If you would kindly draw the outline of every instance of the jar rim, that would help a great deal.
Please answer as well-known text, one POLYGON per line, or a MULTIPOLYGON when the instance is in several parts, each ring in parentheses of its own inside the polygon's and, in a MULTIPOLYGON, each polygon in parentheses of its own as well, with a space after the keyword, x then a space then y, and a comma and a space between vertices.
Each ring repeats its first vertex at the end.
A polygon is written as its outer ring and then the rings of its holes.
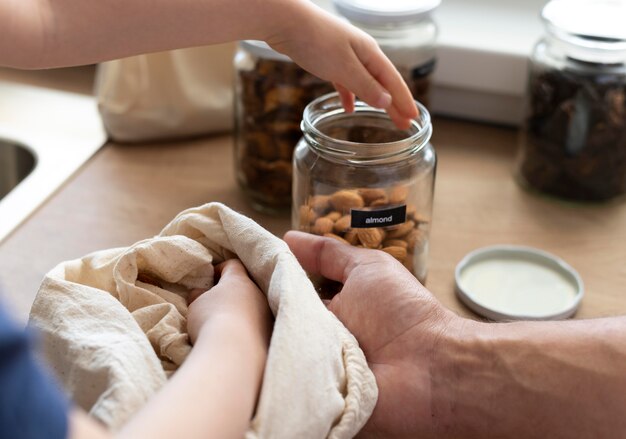
MULTIPOLYGON (((351 158, 370 161, 390 158, 416 152, 423 148, 429 142, 432 135, 432 127, 430 113, 420 102, 414 101, 419 111, 418 116, 411 121, 411 128, 416 131, 408 137, 396 141, 380 143, 363 143, 333 138, 317 128, 319 123, 330 118, 345 114, 351 114, 345 111, 338 93, 333 92, 319 97, 307 105, 304 111, 301 127, 305 137, 311 146, 317 150, 336 157, 351 158), (324 111, 321 115, 315 115, 318 108, 324 111), (367 146, 366 150, 362 146, 367 146)), ((377 116, 391 121, 385 110, 373 107, 362 101, 357 99, 355 105, 354 114, 363 113, 373 114, 377 116)))

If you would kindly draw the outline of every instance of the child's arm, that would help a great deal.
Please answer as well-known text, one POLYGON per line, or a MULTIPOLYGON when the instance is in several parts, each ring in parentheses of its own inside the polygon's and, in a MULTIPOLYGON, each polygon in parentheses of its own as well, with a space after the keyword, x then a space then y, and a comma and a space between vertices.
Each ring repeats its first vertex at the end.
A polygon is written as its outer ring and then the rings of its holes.
POLYGON ((109 0, 105 1, 83 0, 0 0, 0 65, 22 68, 45 68, 94 63, 144 53, 245 39, 263 40, 290 57, 308 71, 337 85, 347 106, 351 106, 352 92, 373 106, 389 109, 390 115, 400 124, 417 115, 410 93, 398 73, 369 36, 327 13, 307 0, 109 0))
MULTIPOLYGON (((238 260, 230 260, 221 267, 221 279, 217 285, 194 301, 190 307, 188 318, 188 330, 194 346, 188 358, 167 384, 115 437, 132 439, 141 438, 167 439, 174 438, 197 439, 218 438, 242 438, 249 425, 260 389, 271 329, 271 315, 265 297, 248 277, 245 268, 238 260)), ((83 414, 73 413, 71 417, 71 439, 109 437, 83 414)))

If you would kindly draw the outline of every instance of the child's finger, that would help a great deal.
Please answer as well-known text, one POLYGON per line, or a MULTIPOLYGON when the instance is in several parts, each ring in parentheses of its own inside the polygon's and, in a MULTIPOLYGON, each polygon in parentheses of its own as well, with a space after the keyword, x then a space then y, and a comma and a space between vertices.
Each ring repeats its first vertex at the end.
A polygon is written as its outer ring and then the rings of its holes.
POLYGON ((408 118, 399 112, 395 106, 392 106, 387 109, 387 113, 394 123, 399 129, 406 130, 410 128, 412 119, 408 118))
POLYGON ((360 59, 367 70, 380 85, 389 92, 392 97, 392 103, 399 113, 406 118, 413 118, 417 117, 419 113, 409 89, 399 72, 385 56, 380 49, 372 50, 368 48, 366 53, 359 53, 360 47, 355 47, 357 57, 360 59))
POLYGON ((346 82, 341 85, 350 90, 363 101, 373 107, 377 108, 386 109, 390 107, 392 103, 392 96, 382 86, 369 72, 358 58, 353 54, 353 59, 346 63, 351 67, 351 71, 347 72, 345 76, 346 82))
MULTIPOLYGON (((337 83, 332 83, 338 92, 343 106, 346 112, 351 114, 354 110, 354 102, 355 96, 348 89, 337 83)), ((388 113, 395 125, 401 129, 406 129, 410 128, 411 120, 400 114, 396 107, 392 105, 387 110, 388 113)))
MULTIPOLYGON (((249 279, 246 269, 238 259, 230 259, 214 267, 214 286, 227 284, 238 278, 246 277, 244 279, 249 279)), ((206 290, 201 288, 196 288, 191 290, 187 300, 189 305, 195 301, 200 296, 210 290, 206 290)))
POLYGON ((225 281, 227 282, 233 280, 237 278, 242 278, 249 279, 249 277, 246 269, 242 263, 239 259, 230 259, 220 264, 215 267, 215 272, 216 276, 219 276, 219 282, 225 281))
POLYGON ((347 113, 352 113, 354 110, 354 104, 355 98, 354 94, 350 92, 347 88, 337 83, 332 83, 339 94, 342 105, 347 113))

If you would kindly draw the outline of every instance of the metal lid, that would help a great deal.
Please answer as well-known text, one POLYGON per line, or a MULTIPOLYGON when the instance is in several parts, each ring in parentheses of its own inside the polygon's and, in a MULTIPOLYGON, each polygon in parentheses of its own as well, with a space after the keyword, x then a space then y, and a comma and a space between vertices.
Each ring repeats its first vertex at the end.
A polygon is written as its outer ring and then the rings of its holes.
POLYGON ((560 258, 548 253, 531 247, 500 245, 476 250, 468 254, 456 267, 455 275, 457 295, 462 302, 475 312, 492 320, 545 320, 562 319, 572 316, 578 308, 584 293, 584 288, 582 280, 577 272, 560 258))
POLYGON ((286 55, 280 53, 271 48, 266 42, 257 40, 245 40, 240 42, 240 47, 261 58, 266 59, 288 62, 292 62, 291 58, 286 55))
POLYGON ((622 0, 552 0, 544 7, 541 15, 549 30, 555 33, 566 33, 574 37, 607 43, 626 43, 626 1, 622 0))
POLYGON ((440 5, 441 0, 387 0, 383 1, 379 0, 333 0, 334 5, 340 14, 350 20, 365 24, 392 24, 416 22, 426 17, 436 8, 440 5))

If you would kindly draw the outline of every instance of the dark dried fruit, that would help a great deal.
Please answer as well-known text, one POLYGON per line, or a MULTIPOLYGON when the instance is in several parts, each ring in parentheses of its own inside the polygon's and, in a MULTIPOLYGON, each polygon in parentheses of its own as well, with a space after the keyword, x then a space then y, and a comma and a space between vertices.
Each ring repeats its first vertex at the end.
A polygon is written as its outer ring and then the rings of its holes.
POLYGON ((240 185, 256 204, 272 209, 280 209, 290 206, 292 177, 291 163, 293 151, 302 134, 299 126, 305 106, 317 97, 332 91, 332 85, 315 77, 291 62, 277 60, 259 59, 251 70, 238 70, 237 87, 237 125, 236 134, 237 154, 236 158, 237 176, 240 185))
POLYGON ((622 70, 596 64, 584 63, 572 60, 570 67, 563 70, 535 68, 531 73, 529 83, 529 110, 523 135, 519 169, 519 173, 524 183, 535 189, 566 199, 589 201, 604 201, 626 193, 626 76, 622 70))

